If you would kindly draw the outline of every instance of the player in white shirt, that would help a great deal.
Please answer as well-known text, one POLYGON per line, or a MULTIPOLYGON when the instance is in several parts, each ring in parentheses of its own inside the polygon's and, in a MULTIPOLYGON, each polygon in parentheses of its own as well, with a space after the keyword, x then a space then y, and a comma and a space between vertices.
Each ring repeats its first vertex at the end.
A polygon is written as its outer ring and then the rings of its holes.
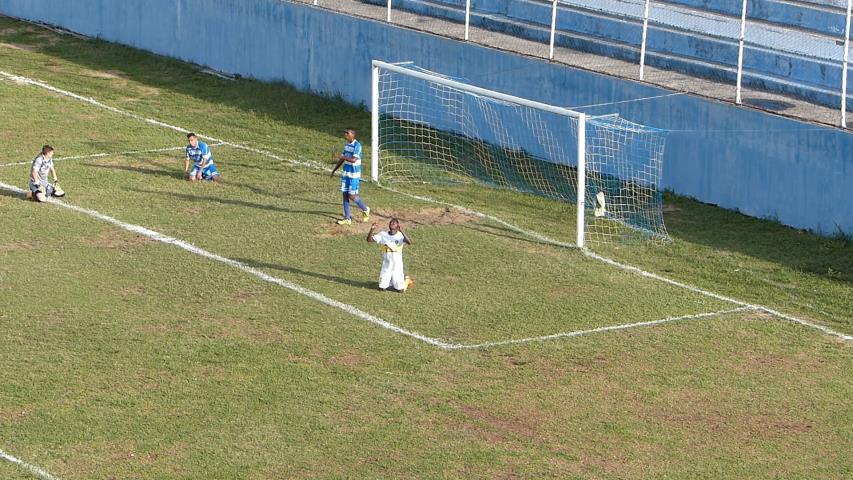
POLYGON ((373 223, 367 235, 367 242, 375 242, 380 245, 383 253, 383 264, 380 272, 379 289, 385 291, 389 286, 400 293, 405 292, 412 283, 410 278, 405 275, 404 270, 402 252, 403 246, 413 244, 403 230, 397 218, 392 218, 389 223, 388 231, 375 232, 378 227, 378 223, 373 223))
POLYGON ((50 196, 60 197, 64 196, 64 192, 59 188, 57 174, 53 162, 54 148, 49 145, 44 145, 41 150, 40 154, 34 158, 30 172, 29 185, 30 192, 27 193, 27 198, 32 198, 39 202, 43 202, 50 196), (52 174, 53 184, 49 183, 48 178, 48 173, 52 174))

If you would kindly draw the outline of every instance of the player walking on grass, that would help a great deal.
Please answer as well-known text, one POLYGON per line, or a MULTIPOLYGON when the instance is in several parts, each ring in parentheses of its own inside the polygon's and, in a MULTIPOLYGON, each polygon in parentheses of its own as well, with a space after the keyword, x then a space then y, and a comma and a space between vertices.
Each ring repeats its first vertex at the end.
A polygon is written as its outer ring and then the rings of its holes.
POLYGON ((413 283, 409 277, 404 274, 402 251, 403 246, 413 244, 403 230, 397 218, 392 218, 389 223, 389 227, 387 231, 374 232, 378 227, 378 223, 373 223, 367 235, 366 241, 379 243, 383 253, 383 262, 380 273, 379 289, 385 291, 390 287, 401 293, 405 292, 413 283))
POLYGON ((336 222, 340 225, 351 225, 352 221, 350 213, 350 200, 354 201, 358 207, 362 210, 362 222, 368 221, 370 213, 370 208, 363 203, 359 196, 359 184, 361 173, 362 147, 360 143, 356 138, 356 133, 354 129, 349 128, 344 131, 346 142, 344 149, 335 166, 329 176, 333 176, 336 170, 343 164, 341 190, 342 192, 344 217, 336 222))
POLYGON ((206 143, 199 140, 195 133, 187 133, 188 144, 186 150, 185 166, 184 167, 185 178, 190 181, 207 180, 220 181, 221 177, 214 163, 211 151, 206 143), (190 162, 194 163, 191 171, 190 169, 190 162))
POLYGON ((30 190, 26 196, 40 202, 44 202, 46 198, 51 196, 60 197, 66 195, 59 186, 56 172, 53 161, 54 149, 51 145, 44 145, 41 150, 40 154, 36 156, 33 161, 30 173, 29 184, 30 190), (54 184, 48 183, 48 173, 52 174, 54 184))

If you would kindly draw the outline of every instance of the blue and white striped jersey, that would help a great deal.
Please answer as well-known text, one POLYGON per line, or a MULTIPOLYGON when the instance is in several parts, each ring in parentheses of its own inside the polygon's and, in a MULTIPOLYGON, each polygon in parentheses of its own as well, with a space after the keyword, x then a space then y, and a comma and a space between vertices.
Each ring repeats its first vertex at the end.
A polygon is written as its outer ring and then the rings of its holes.
POLYGON ((194 162, 194 166, 201 166, 203 160, 206 160, 211 163, 213 162, 213 157, 207 144, 199 140, 195 148, 188 144, 186 148, 186 158, 194 162))
POLYGON ((343 157, 356 158, 356 162, 345 161, 343 165, 342 177, 353 178, 360 178, 361 172, 362 147, 359 141, 354 139, 351 143, 346 144, 343 151, 343 157))

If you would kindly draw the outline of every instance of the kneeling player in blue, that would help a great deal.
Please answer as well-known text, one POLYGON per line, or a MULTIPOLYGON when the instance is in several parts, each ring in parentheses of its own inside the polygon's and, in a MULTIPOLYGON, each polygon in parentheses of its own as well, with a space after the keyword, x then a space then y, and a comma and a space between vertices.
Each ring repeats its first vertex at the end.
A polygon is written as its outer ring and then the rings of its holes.
POLYGON ((188 144, 186 148, 185 171, 185 178, 190 181, 204 180, 219 181, 221 177, 214 163, 212 154, 208 146, 205 142, 199 141, 195 133, 187 133, 188 144), (190 169, 190 162, 194 163, 191 171, 190 169))
POLYGON ((361 174, 361 162, 362 148, 360 143, 355 138, 356 133, 354 129, 349 128, 344 131, 346 142, 344 149, 335 166, 329 176, 333 176, 336 170, 343 164, 341 189, 342 193, 344 218, 337 221, 338 225, 351 225, 352 221, 350 214, 350 200, 354 201, 358 207, 362 210, 362 221, 367 223, 370 213, 370 208, 363 203, 358 195, 359 191, 359 182, 361 174))

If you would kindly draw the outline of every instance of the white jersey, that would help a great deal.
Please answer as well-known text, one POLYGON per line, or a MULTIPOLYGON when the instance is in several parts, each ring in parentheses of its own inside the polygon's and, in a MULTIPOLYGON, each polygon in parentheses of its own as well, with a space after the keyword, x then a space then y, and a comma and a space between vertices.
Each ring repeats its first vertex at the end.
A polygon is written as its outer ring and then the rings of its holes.
POLYGON ((383 255, 383 264, 380 273, 380 277, 379 288, 387 288, 392 285, 396 290, 401 290, 405 289, 405 278, 403 264, 402 249, 405 244, 405 237, 399 230, 396 234, 392 234, 388 231, 381 231, 370 238, 382 247, 383 255))
POLYGON ((33 161, 31 171, 36 170, 39 178, 42 182, 48 182, 48 174, 53 166, 53 162, 52 158, 46 158, 43 154, 39 154, 33 161))

